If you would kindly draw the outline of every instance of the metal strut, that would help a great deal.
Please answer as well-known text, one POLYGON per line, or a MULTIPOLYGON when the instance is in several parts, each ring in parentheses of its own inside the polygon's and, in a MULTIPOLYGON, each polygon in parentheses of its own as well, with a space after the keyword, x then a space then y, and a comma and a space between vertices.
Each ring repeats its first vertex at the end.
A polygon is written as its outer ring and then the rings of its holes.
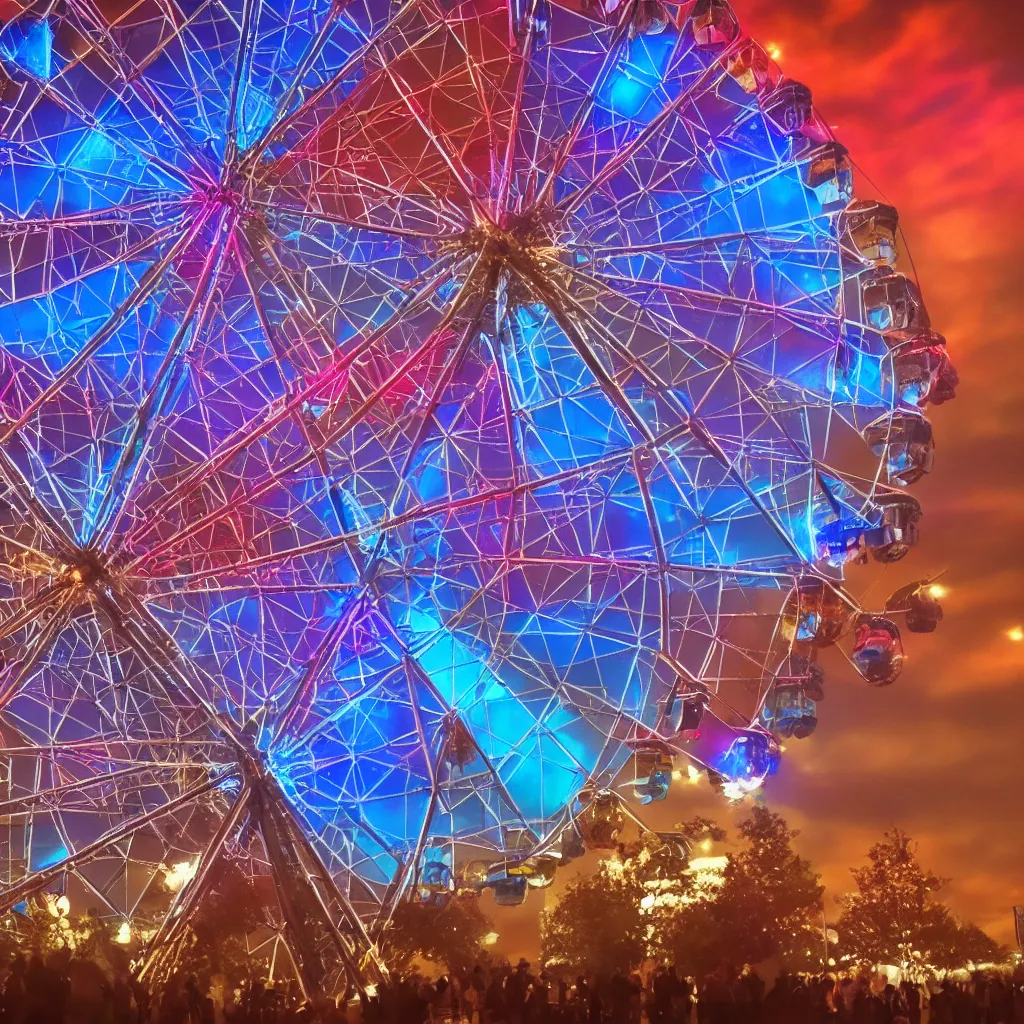
POLYGON ((330 970, 340 962, 352 984, 362 992, 370 981, 379 980, 379 971, 372 957, 366 957, 366 968, 360 964, 359 947, 366 939, 359 920, 350 920, 347 907, 332 908, 331 894, 323 885, 323 864, 311 862, 317 857, 299 837, 292 815, 276 782, 254 759, 246 766, 250 791, 249 806, 251 819, 261 835, 270 865, 276 893, 285 924, 287 940, 301 985, 307 998, 327 991, 330 970))

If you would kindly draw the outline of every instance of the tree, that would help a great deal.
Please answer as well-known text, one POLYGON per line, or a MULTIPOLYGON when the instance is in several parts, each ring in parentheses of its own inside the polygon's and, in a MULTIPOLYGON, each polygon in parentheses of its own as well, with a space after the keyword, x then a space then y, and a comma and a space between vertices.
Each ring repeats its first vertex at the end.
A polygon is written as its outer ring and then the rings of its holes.
POLYGON ((591 876, 578 876, 570 881, 555 907, 544 912, 541 922, 542 960, 576 971, 595 970, 608 973, 635 968, 657 948, 657 938, 667 916, 672 915, 693 884, 688 872, 688 843, 703 834, 725 835, 707 819, 695 819, 677 826, 674 836, 645 832, 633 843, 621 844, 616 855, 601 863, 591 876))
POLYGON ((722 884, 710 898, 684 904, 668 923, 661 943, 664 954, 689 971, 705 973, 727 962, 732 964, 755 963, 779 955, 788 969, 818 969, 822 966, 820 918, 823 888, 809 861, 798 856, 791 846, 798 833, 790 829, 782 816, 758 805, 738 827, 743 845, 730 855, 723 872, 722 884))
POLYGON ((604 860, 590 876, 578 876, 569 882, 554 908, 543 912, 541 922, 541 957, 545 964, 557 964, 574 972, 628 970, 642 962, 646 954, 648 925, 643 916, 641 904, 646 891, 631 871, 623 869, 621 862, 604 860))
POLYGON ((958 922, 936 895, 947 881, 922 868, 917 859, 915 845, 907 834, 899 829, 893 829, 868 851, 868 865, 851 870, 857 889, 836 898, 843 909, 837 926, 844 952, 858 962, 903 965, 915 963, 934 968, 958 968, 970 963, 989 962, 1005 958, 1006 953, 976 926, 958 922))
POLYGON ((955 969, 967 966, 993 963, 1000 964, 1008 962, 1010 958, 1010 950, 996 942, 978 926, 972 923, 957 920, 950 915, 948 928, 934 954, 936 968, 955 969))
POLYGON ((392 919, 384 946, 384 955, 390 970, 397 974, 405 973, 413 959, 418 957, 445 966, 452 973, 471 967, 479 958, 484 937, 493 930, 493 922, 484 914, 476 898, 454 898, 443 908, 427 906, 415 900, 404 901, 399 904, 392 919))
POLYGON ((821 922, 824 888, 809 861, 798 856, 792 847, 798 831, 790 829, 782 816, 756 805, 738 828, 747 845, 730 860, 725 872, 725 885, 717 909, 725 924, 731 948, 742 954, 742 962, 752 964, 771 956, 778 956, 789 970, 808 970, 821 968, 821 922))
POLYGON ((239 984, 252 975, 255 964, 267 967, 266 957, 253 957, 249 952, 249 937, 254 933, 274 930, 265 910, 266 901, 236 861, 222 857, 214 868, 210 886, 186 929, 176 967, 184 975, 194 975, 205 985, 216 975, 223 975, 231 985, 239 984))

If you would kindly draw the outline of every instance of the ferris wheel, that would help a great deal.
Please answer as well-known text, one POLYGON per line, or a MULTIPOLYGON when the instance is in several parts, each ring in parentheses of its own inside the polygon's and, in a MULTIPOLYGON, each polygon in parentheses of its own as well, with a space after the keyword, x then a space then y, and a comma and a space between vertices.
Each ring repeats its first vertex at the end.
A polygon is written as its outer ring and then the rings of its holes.
POLYGON ((149 943, 146 971, 166 970, 219 861, 232 857, 260 880, 306 991, 373 975, 381 932, 401 898, 437 902, 486 888, 513 905, 584 849, 613 845, 632 796, 660 800, 684 765, 736 796, 756 789, 778 765, 780 739, 811 733, 824 692, 817 651, 839 643, 868 684, 892 683, 904 658, 898 626, 930 632, 942 614, 928 580, 900 589, 882 609, 865 609, 842 581, 850 561, 897 561, 915 544, 921 507, 907 490, 931 465, 934 441, 922 408, 952 397, 957 378, 912 280, 896 269, 898 224, 891 206, 854 198, 852 165, 800 84, 787 79, 721 0, 669 4, 656 0, 141 0, 116 7, 87 0, 30 4, 0 32, 0 888, 7 909, 41 892, 73 891, 109 917, 132 920, 175 864, 187 866, 149 943))

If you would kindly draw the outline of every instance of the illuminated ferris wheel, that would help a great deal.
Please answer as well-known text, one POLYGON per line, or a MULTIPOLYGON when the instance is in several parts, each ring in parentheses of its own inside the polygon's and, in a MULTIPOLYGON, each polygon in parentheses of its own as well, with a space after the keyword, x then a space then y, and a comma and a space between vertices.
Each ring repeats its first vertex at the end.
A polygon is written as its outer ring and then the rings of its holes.
POLYGON ((915 544, 920 505, 905 489, 931 467, 933 434, 921 408, 951 398, 957 379, 912 281, 896 270, 896 211, 853 196, 851 164, 798 83, 788 80, 721 2, 482 0, 140 0, 119 5, 64 0, 31 5, 0 30, 0 880, 6 909, 42 892, 83 892, 104 915, 128 922, 177 864, 177 891, 148 948, 147 971, 166 969, 219 861, 231 857, 260 880, 306 991, 374 973, 374 948, 399 899, 435 901, 488 887, 512 904, 582 850, 615 842, 630 796, 659 800, 685 764, 735 796, 755 789, 778 764, 778 739, 812 732, 823 690, 817 650, 840 642, 868 683, 891 683, 904 657, 895 618, 916 632, 933 629, 941 613, 928 582, 902 588, 882 610, 865 610, 841 582, 848 561, 897 561, 915 544))

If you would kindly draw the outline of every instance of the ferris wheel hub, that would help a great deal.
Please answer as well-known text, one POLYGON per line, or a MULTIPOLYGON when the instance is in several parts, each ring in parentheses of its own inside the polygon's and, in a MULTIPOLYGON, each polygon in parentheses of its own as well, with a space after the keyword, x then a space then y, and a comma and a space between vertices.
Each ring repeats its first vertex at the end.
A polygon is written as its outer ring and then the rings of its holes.
POLYGON ((98 552, 86 551, 80 551, 78 559, 65 568, 62 578, 65 585, 72 588, 91 588, 108 578, 109 574, 107 565, 102 555, 98 552))
POLYGON ((562 281, 568 271, 567 249, 558 239, 553 216, 547 211, 535 209, 522 214, 502 216, 496 220, 481 218, 454 240, 454 247, 471 268, 469 272, 471 291, 488 301, 494 300, 504 309, 537 303, 554 304, 562 281))

